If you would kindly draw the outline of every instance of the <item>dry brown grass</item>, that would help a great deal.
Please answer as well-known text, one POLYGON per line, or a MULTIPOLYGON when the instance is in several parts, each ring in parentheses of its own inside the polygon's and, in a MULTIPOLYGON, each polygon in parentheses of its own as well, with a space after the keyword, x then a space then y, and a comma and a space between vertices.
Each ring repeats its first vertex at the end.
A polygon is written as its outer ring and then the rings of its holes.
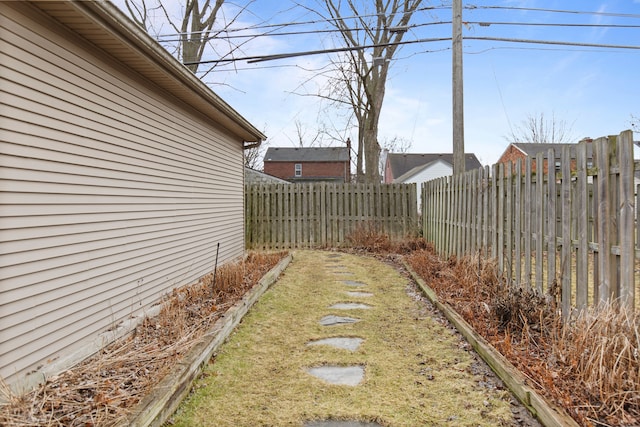
POLYGON ((640 424, 640 352, 638 328, 640 324, 637 314, 630 314, 611 306, 587 312, 567 323, 563 322, 558 312, 555 295, 538 295, 535 291, 510 286, 498 279, 496 265, 476 257, 442 260, 432 250, 414 252, 406 258, 409 263, 437 293, 440 298, 451 305, 480 333, 486 338, 522 372, 529 377, 533 385, 565 409, 583 426, 631 426, 640 424))
POLYGON ((203 277, 198 283, 175 290, 163 299, 159 316, 147 319, 128 336, 102 349, 99 353, 80 364, 56 376, 48 378, 46 382, 34 390, 23 395, 15 395, 0 379, 0 393, 6 402, 0 406, 0 425, 21 427, 30 426, 114 426, 124 421, 129 412, 169 371, 177 362, 223 313, 257 283, 259 279, 283 257, 283 253, 261 254, 249 254, 246 261, 221 266, 216 273, 215 287, 213 283, 213 274, 203 277))
POLYGON ((299 426, 308 420, 344 420, 375 421, 384 426, 406 427, 447 425, 492 427, 517 425, 511 412, 511 395, 495 386, 485 371, 473 361, 468 345, 452 332, 408 282, 392 265, 367 257, 342 254, 337 258, 331 253, 316 251, 297 251, 285 274, 271 287, 251 310, 196 383, 192 394, 183 403, 172 419, 173 426, 299 426), (320 381, 306 372, 306 368, 325 365, 365 366, 365 380, 356 387, 337 386, 320 381), (356 351, 350 352, 326 346, 307 347, 308 341, 333 336, 360 337, 364 342, 356 351), (374 294, 365 300, 353 300, 344 293, 347 288, 335 270, 339 264, 352 273, 345 278, 367 283, 366 290, 374 294), (358 323, 326 327, 317 322, 327 314, 354 316, 360 319, 358 323), (347 312, 328 308, 341 300, 371 304, 372 309, 347 312))
POLYGON ((426 249, 429 245, 424 238, 415 236, 407 236, 403 239, 392 239, 388 233, 384 232, 381 226, 371 222, 365 222, 356 226, 353 232, 346 236, 345 241, 345 247, 356 251, 372 253, 387 253, 402 254, 409 253, 416 250, 426 249))

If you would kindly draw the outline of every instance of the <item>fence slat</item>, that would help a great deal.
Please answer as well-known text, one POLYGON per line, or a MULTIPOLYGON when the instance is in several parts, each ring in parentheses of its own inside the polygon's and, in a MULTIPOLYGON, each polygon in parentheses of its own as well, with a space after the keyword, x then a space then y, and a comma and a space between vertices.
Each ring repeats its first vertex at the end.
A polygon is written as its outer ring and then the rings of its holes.
POLYGON ((561 306, 563 319, 568 319, 571 311, 572 279, 572 264, 571 231, 572 222, 571 207, 571 160, 570 151, 568 146, 562 147, 561 164, 561 172, 562 176, 561 187, 561 231, 562 235, 561 260, 560 266, 562 275, 561 306))
POLYGON ((633 309, 635 296, 634 269, 635 254, 634 249, 634 213, 635 209, 633 189, 634 177, 633 144, 633 132, 629 130, 620 134, 618 138, 618 145, 619 187, 618 191, 619 197, 619 220, 618 224, 619 234, 620 266, 618 294, 623 305, 629 309, 633 309))
POLYGON ((522 256, 521 252, 522 248, 522 220, 523 216, 522 207, 522 164, 521 159, 518 159, 515 166, 515 174, 513 180, 515 185, 514 192, 514 211, 513 215, 514 221, 514 254, 515 268, 514 275, 516 286, 522 286, 522 256))
POLYGON ((587 149, 586 142, 584 141, 578 145, 576 155, 576 195, 575 199, 576 203, 575 209, 577 213, 577 225, 576 223, 577 237, 576 272, 576 308, 580 311, 587 307, 588 301, 588 194, 588 188, 586 164, 587 149))
POLYGON ((551 292, 556 281, 556 274, 557 256, 556 252, 557 244, 557 209, 556 211, 557 201, 556 175, 555 166, 556 168, 555 155, 553 149, 549 149, 547 154, 548 164, 547 194, 548 220, 548 227, 547 234, 548 238, 547 261, 547 291, 551 292))
POLYGON ((373 224, 394 239, 400 239, 419 230, 416 184, 354 184, 310 183, 280 184, 246 184, 245 189, 245 240, 247 248, 252 249, 315 247, 341 244, 348 235, 359 225, 373 224))
POLYGON ((525 160, 523 205, 524 213, 524 282, 527 287, 532 287, 532 236, 533 232, 531 220, 532 214, 532 160, 529 156, 525 160))

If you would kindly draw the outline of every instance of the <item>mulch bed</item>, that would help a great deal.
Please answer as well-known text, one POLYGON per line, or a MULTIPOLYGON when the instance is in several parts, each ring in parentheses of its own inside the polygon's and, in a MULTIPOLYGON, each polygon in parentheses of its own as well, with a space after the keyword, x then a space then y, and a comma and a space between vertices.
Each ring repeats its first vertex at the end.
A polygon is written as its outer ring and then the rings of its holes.
MULTIPOLYGON (((638 343, 638 317, 632 318, 616 330, 613 336, 606 335, 601 340, 587 332, 564 327, 557 310, 556 295, 540 295, 529 289, 506 286, 496 275, 497 269, 494 264, 476 257, 441 259, 431 247, 405 255, 407 262, 437 294, 439 299, 453 307, 480 334, 486 339, 526 376, 532 386, 549 399, 565 409, 581 426, 640 426, 640 397, 638 343), (588 378, 589 369, 583 365, 592 361, 596 352, 604 353, 595 368, 599 377, 588 378), (589 340, 608 342, 607 347, 589 347, 589 340), (626 346, 618 345, 616 350, 608 343, 613 340, 618 340, 626 346), (604 383, 613 377, 618 384, 610 384, 607 390, 604 383)), ((596 317, 586 324, 588 328, 604 322, 596 317)), ((615 322, 604 326, 610 334, 615 322)))
POLYGON ((244 262, 223 265, 216 273, 215 287, 213 281, 213 274, 203 277, 198 283, 175 290, 161 301, 162 307, 158 316, 146 319, 129 335, 103 348, 100 352, 76 366, 56 376, 48 378, 46 382, 29 393, 19 396, 11 393, 6 384, 0 382, 0 391, 7 403, 0 405, 0 425, 21 427, 30 426, 114 426, 123 422, 131 411, 190 349, 212 325, 286 255, 285 253, 251 254, 244 262))

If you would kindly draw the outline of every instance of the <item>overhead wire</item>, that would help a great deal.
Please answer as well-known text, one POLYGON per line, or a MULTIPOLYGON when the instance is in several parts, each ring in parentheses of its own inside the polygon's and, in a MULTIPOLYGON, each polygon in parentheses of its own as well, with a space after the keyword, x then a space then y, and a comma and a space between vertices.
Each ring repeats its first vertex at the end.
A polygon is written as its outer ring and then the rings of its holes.
MULTIPOLYGON (((189 62, 184 65, 201 64, 217 64, 234 63, 238 61, 245 61, 253 63, 305 56, 367 49, 376 47, 445 41, 451 40, 450 36, 440 38, 424 38, 399 42, 313 50, 266 55, 257 55, 233 58, 226 58, 189 62)), ((347 17, 278 24, 258 25, 241 29, 227 29, 219 31, 217 38, 223 39, 259 37, 264 36, 287 36, 319 33, 340 32, 340 29, 326 29, 318 30, 277 32, 277 30, 289 26, 325 23, 338 19, 346 20, 358 18, 358 16, 347 17), (258 28, 275 28, 275 30, 260 34, 244 35, 224 35, 220 34, 258 28)), ((639 50, 640 46, 632 45, 610 44, 549 40, 524 39, 495 37, 465 36, 464 40, 479 40, 512 43, 551 45, 628 50, 639 50)), ((640 28, 640 25, 622 24, 557 23, 514 22, 500 21, 464 21, 468 25, 477 25, 485 27, 493 25, 536 26, 564 27, 617 28, 640 28)), ((546 12, 583 14, 624 17, 640 18, 639 14, 634 14, 538 8, 532 8, 509 6, 483 6, 469 5, 464 8, 469 10, 484 9, 519 10, 546 12)), ((451 21, 435 21, 419 24, 412 24, 406 30, 431 25, 451 24, 451 21)), ((440 5, 421 8, 419 10, 447 9, 451 6, 440 5)), ((352 31, 366 30, 363 28, 353 28, 352 31)), ((378 16, 376 15, 362 15, 366 16, 378 16)))
MULTIPOLYGON (((601 24, 579 23, 542 23, 520 22, 494 21, 464 21, 463 23, 467 25, 478 25, 482 27, 488 27, 492 25, 501 26, 529 26, 579 28, 583 27, 588 28, 623 28, 627 29, 640 28, 640 24, 636 25, 626 24, 601 24)), ((205 40, 218 39, 224 40, 231 39, 248 38, 284 36, 324 33, 337 33, 344 30, 339 29, 319 29, 313 30, 282 32, 234 35, 222 35, 218 34, 206 38, 205 40)), ((407 26, 407 30, 411 30, 422 27, 440 25, 448 25, 452 23, 451 21, 436 21, 418 24, 414 24, 407 26)), ((164 39, 158 41, 165 42, 175 42, 180 41, 179 37, 174 39, 164 39)), ((364 28, 349 28, 349 31, 359 32, 367 30, 364 28)))
MULTIPOLYGON (((446 41, 450 41, 452 37, 445 37, 441 38, 432 38, 395 42, 374 44, 337 48, 313 50, 267 55, 259 55, 236 58, 198 61, 183 63, 186 65, 214 63, 227 63, 239 61, 246 61, 249 63, 255 63, 267 61, 322 54, 346 52, 367 49, 377 47, 446 41)), ((525 39, 492 37, 464 36, 464 40, 479 40, 515 43, 555 45, 567 46, 586 47, 616 49, 621 49, 640 50, 640 45, 620 45, 577 42, 546 40, 525 39)))
MULTIPOLYGON (((362 15, 355 15, 337 18, 328 18, 316 20, 297 22, 290 22, 275 24, 267 24, 263 25, 261 24, 239 28, 225 28, 220 30, 220 32, 235 32, 267 28, 273 28, 275 27, 282 28, 290 26, 307 25, 322 23, 328 23, 332 21, 356 19, 368 17, 377 17, 379 14, 364 14, 362 15)), ((156 35, 157 38, 178 36, 185 34, 199 34, 207 32, 205 31, 196 31, 181 33, 180 32, 161 35, 156 35)), ((444 9, 450 9, 452 6, 429 6, 416 9, 416 12, 420 11, 444 9)), ((399 11, 392 14, 392 15, 403 14, 403 11, 399 11)))
POLYGON ((547 12, 554 13, 577 14, 583 14, 603 16, 618 17, 640 19, 640 14, 632 14, 611 12, 591 11, 566 10, 556 9, 535 8, 511 6, 485 6, 469 5, 464 7, 464 9, 474 10, 477 9, 491 9, 514 10, 526 11, 547 12))
MULTIPOLYGON (((471 10, 484 9, 514 10, 572 14, 582 14, 602 16, 620 17, 640 19, 640 14, 632 14, 609 12, 554 9, 540 8, 533 8, 510 6, 489 6, 467 5, 463 9, 471 10)), ((259 24, 251 26, 219 29, 218 33, 226 33, 239 32, 258 29, 281 28, 322 23, 326 23, 340 19, 347 20, 365 17, 374 17, 378 14, 366 14, 364 15, 355 15, 338 18, 329 18, 297 22, 287 22, 275 24, 259 24)), ((487 22, 488 24, 505 25, 576 26, 627 28, 636 28, 639 26, 634 25, 612 24, 565 24, 513 22, 515 23, 487 22)), ((165 37, 174 37, 186 34, 200 34, 207 31, 196 31, 194 32, 161 34, 154 37, 166 41, 177 41, 175 40, 164 40, 165 37)), ((420 11, 450 9, 451 6, 443 5, 438 6, 430 6, 417 9, 416 11, 420 11)), ((452 23, 449 21, 440 21, 438 22, 416 25, 431 25, 452 23)), ((281 34, 284 35, 296 34, 305 32, 293 32, 281 34)), ((467 21, 467 23, 481 24, 483 21, 471 22, 467 21)), ((218 36, 227 38, 232 36, 218 36)), ((247 35, 241 37, 251 37, 247 35)), ((395 14, 403 13, 400 11, 395 14)))

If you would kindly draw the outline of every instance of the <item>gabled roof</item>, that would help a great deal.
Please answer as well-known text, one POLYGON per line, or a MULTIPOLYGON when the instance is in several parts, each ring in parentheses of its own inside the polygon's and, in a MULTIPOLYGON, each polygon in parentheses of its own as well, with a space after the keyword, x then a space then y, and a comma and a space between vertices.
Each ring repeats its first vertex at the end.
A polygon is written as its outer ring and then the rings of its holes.
POLYGON ((157 85, 182 101, 192 106, 213 121, 224 127, 234 135, 246 142, 261 142, 267 137, 251 124, 216 94, 140 27, 109 1, 52 1, 30 1, 29 6, 36 7, 117 60, 150 82, 157 85))
MULTIPOLYGON (((405 174, 414 168, 428 164, 438 160, 448 163, 449 165, 453 165, 453 153, 425 153, 421 154, 417 153, 389 153, 387 157, 394 179, 395 179, 405 174)), ((465 170, 471 170, 483 167, 474 154, 470 153, 465 153, 465 170)))
POLYGON ((452 167, 451 164, 441 159, 438 159, 433 161, 426 164, 415 167, 392 181, 400 183, 405 182, 410 178, 418 174, 423 171, 428 169, 432 167, 438 163, 442 163, 448 165, 446 166, 452 167))
POLYGON ((346 147, 299 147, 295 148, 279 147, 269 147, 265 154, 264 161, 267 162, 349 162, 349 149, 346 147))

